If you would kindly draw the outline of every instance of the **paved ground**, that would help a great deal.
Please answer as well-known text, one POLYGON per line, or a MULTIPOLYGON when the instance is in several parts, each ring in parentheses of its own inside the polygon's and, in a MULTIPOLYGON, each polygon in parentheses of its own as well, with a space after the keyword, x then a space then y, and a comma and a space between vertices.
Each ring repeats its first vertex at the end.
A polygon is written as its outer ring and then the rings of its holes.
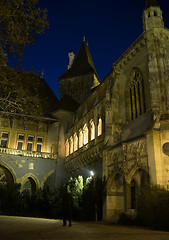
POLYGON ((62 220, 52 220, 44 219, 26 218, 16 217, 0 216, 0 240, 55 240, 97 240, 157 240, 169 240, 169 232, 165 232, 155 231, 144 229, 132 227, 128 227, 112 225, 107 225, 99 223, 95 223, 73 222, 72 227, 62 227, 62 220))

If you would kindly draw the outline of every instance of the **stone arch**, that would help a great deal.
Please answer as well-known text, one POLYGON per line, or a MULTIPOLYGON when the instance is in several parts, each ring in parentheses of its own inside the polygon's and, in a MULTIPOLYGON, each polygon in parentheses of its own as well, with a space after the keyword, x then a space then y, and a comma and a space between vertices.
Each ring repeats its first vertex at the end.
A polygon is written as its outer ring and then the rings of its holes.
POLYGON ((108 194, 112 194, 114 192, 123 192, 124 188, 124 175, 120 172, 114 172, 116 173, 111 173, 113 174, 109 175, 107 183, 107 192, 108 194))
POLYGON ((110 175, 109 176, 107 184, 107 194, 106 198, 107 210, 106 208, 107 213, 106 213, 108 218, 112 218, 113 215, 116 221, 117 220, 122 212, 124 212, 124 175, 120 172, 116 172, 110 175))
POLYGON ((45 185, 45 183, 50 176, 53 176, 51 175, 55 173, 55 169, 53 169, 53 170, 47 173, 43 179, 41 183, 41 189, 43 189, 45 185))
POLYGON ((135 165, 130 171, 128 175, 127 175, 125 179, 126 179, 126 183, 129 184, 131 183, 129 182, 131 182, 134 177, 135 179, 135 180, 139 186, 144 183, 142 182, 145 181, 143 182, 148 181, 149 181, 149 176, 147 171, 143 168, 137 165, 135 165), (136 173, 140 173, 140 179, 138 179, 138 176, 136 179, 136 173), (144 177, 144 180, 143 179, 144 177), (147 177, 147 180, 146 179, 147 177))
POLYGON ((15 183, 16 181, 16 174, 12 168, 10 167, 5 163, 1 161, 0 162, 1 177, 0 178, 3 178, 5 182, 10 183, 15 183))
POLYGON ((24 175, 20 181, 21 185, 21 192, 25 190, 27 190, 32 193, 36 192, 38 188, 39 189, 40 187, 40 185, 39 181, 35 175, 31 173, 27 173, 29 174, 24 175))
POLYGON ((126 178, 126 197, 127 197, 126 201, 127 205, 127 209, 136 209, 136 205, 137 203, 136 198, 137 200, 137 195, 138 195, 142 187, 143 189, 149 181, 149 176, 147 171, 139 166, 136 165, 134 168, 132 168, 130 172, 126 178))

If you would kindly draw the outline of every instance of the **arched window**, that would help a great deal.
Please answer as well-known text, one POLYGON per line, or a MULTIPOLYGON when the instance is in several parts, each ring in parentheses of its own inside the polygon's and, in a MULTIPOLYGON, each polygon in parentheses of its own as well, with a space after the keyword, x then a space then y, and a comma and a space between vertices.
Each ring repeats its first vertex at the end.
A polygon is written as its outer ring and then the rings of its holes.
POLYGON ((77 151, 78 147, 78 138, 76 132, 74 135, 74 151, 77 151))
POLYGON ((90 131, 91 129, 90 134, 90 140, 96 139, 95 138, 95 125, 93 120, 91 120, 90 125, 90 131))
POLYGON ((86 124, 85 123, 83 130, 83 142, 85 146, 88 142, 88 128, 86 124))
POLYGON ((79 132, 79 147, 80 149, 83 145, 83 133, 82 128, 79 132))
POLYGON ((73 139, 71 135, 70 140, 70 154, 74 153, 73 152, 73 139))
POLYGON ((144 83, 142 75, 139 71, 135 70, 134 70, 131 75, 130 77, 129 90, 130 112, 130 119, 133 120, 140 116, 141 115, 146 111, 145 100, 144 87, 144 83))
POLYGON ((98 135, 99 137, 102 133, 102 120, 103 119, 99 118, 98 125, 98 135))
POLYGON ((66 158, 69 154, 69 142, 67 138, 66 143, 66 158))

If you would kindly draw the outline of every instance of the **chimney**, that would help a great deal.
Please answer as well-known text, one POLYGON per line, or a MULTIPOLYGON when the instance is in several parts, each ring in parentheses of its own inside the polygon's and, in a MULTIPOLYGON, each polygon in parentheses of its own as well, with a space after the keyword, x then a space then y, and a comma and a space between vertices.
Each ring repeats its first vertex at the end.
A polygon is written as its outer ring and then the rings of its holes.
POLYGON ((69 62, 68 69, 70 69, 73 63, 73 62, 75 55, 72 50, 71 53, 70 51, 68 55, 69 57, 69 62))

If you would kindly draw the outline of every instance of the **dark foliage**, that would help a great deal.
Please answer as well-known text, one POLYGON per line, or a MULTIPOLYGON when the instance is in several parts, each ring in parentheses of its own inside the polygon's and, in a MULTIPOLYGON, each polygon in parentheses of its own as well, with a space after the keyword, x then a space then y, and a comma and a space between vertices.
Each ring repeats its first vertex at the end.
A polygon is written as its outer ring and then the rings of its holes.
POLYGON ((82 190, 79 186, 80 182, 76 179, 70 179, 67 184, 61 186, 57 189, 46 188, 35 193, 31 194, 27 191, 20 192, 20 184, 8 184, 0 186, 0 213, 8 215, 14 215, 51 218, 60 219, 62 218, 62 197, 66 187, 72 194, 74 204, 73 207, 73 220, 102 220, 102 210, 103 200, 105 192, 105 186, 106 182, 99 179, 92 179, 82 190))
POLYGON ((140 195, 138 196, 137 207, 138 218, 141 224, 154 229, 163 230, 169 230, 169 210, 168 206, 169 200, 169 190, 164 188, 160 186, 154 185, 156 186, 148 186, 147 188, 143 189, 140 195))

